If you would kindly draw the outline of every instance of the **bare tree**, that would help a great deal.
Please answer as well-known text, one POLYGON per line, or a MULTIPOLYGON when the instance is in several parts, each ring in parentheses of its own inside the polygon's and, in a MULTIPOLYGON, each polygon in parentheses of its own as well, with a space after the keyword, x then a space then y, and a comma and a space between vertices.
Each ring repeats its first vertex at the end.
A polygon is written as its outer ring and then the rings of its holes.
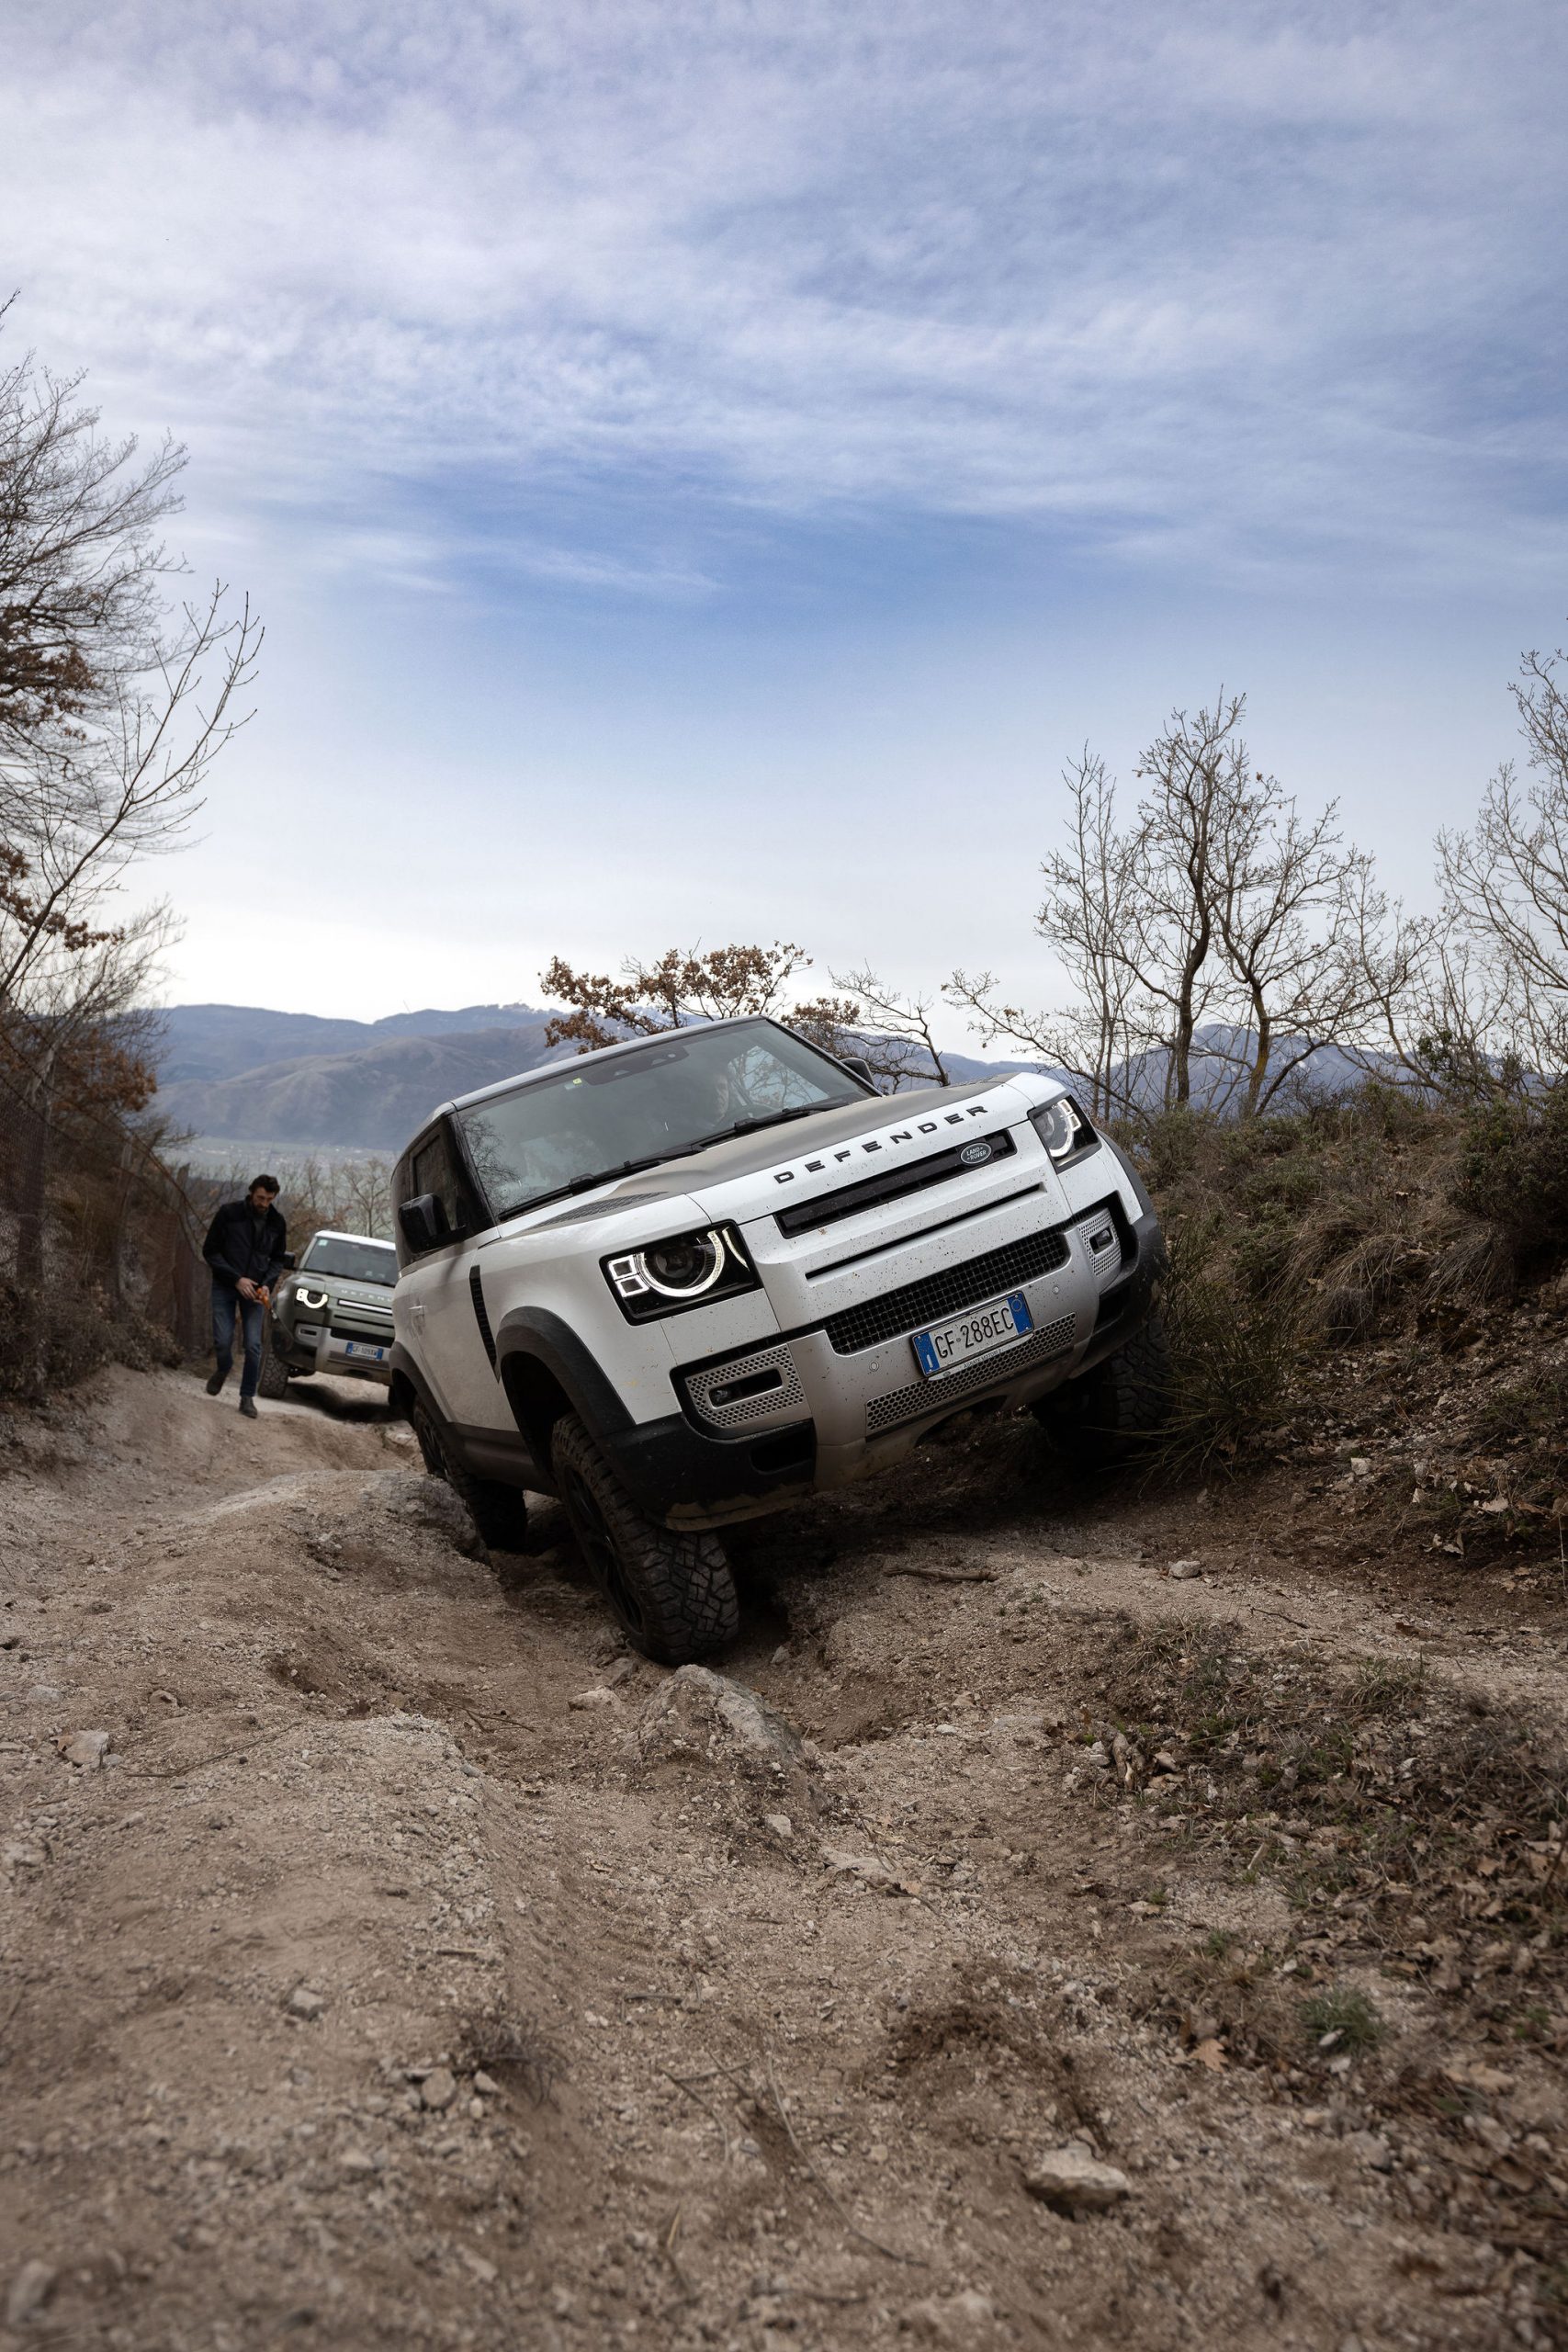
POLYGON ((1047 888, 1035 926, 1056 952, 1076 993, 1058 1010, 1036 1012, 1001 1000, 994 973, 954 973, 942 992, 967 1013, 987 1045, 1002 1038, 1049 1066, 1073 1076, 1088 1093, 1091 1114, 1103 1119, 1131 1108, 1124 1089, 1138 1057, 1156 1042, 1143 1008, 1137 959, 1127 951, 1136 936, 1134 832, 1123 833, 1117 826, 1115 786, 1107 777, 1103 761, 1088 750, 1063 774, 1069 802, 1066 848, 1049 853, 1042 867, 1047 888))
POLYGON ((1463 1055, 1477 1091, 1509 1091, 1523 1082, 1568 1078, 1568 695, 1563 684, 1568 658, 1561 650, 1550 655, 1526 653, 1513 694, 1525 740, 1529 782, 1508 763, 1490 779, 1473 829, 1438 836, 1438 879, 1445 898, 1447 931, 1438 962, 1450 1024, 1437 1032, 1463 1055))
POLYGON ((130 1009, 144 997, 171 927, 165 908, 125 913, 121 892, 135 860, 173 842, 197 810, 209 764, 243 721, 234 701, 252 678, 262 634, 246 604, 231 618, 222 588, 170 610, 169 582, 184 571, 157 538, 158 526, 179 504, 174 488, 186 454, 171 442, 139 465, 135 440, 106 441, 75 379, 54 379, 28 355, 0 374, 0 1059, 16 1122, 25 1136, 17 1181, 18 1271, 25 1289, 39 1283, 50 1153, 62 1119, 129 1115, 143 1107, 153 1087, 150 1065, 127 1024, 130 1009))
POLYGON ((1069 806, 1066 842, 1044 860, 1045 892, 1035 926, 1059 956, 1074 991, 1065 1009, 1038 1014, 999 1001, 993 976, 955 973, 946 989, 990 1040, 1002 1035, 1080 1080, 1100 1115, 1190 1104, 1202 1056, 1201 1099, 1251 1116, 1267 1107, 1323 1046, 1356 1041, 1378 1017, 1388 957, 1371 970, 1358 951, 1387 929, 1388 914, 1366 857, 1342 842, 1334 805, 1305 820, 1276 780, 1253 767, 1240 730, 1244 698, 1221 695, 1212 708, 1175 713, 1135 771, 1145 788, 1130 820, 1122 824, 1102 761, 1088 750, 1066 775, 1069 806))
POLYGON ((1314 819, 1303 819, 1272 777, 1258 773, 1226 811, 1217 837, 1215 903, 1226 980, 1235 998, 1236 1036, 1210 1040, 1210 1051, 1231 1065, 1235 1080, 1224 1093, 1244 1116, 1264 1111, 1298 1078, 1323 1046, 1359 1046, 1392 989, 1403 994, 1404 976, 1390 946, 1390 910, 1367 854, 1345 844, 1337 825, 1337 804, 1331 803, 1314 819))
POLYGON ((623 963, 620 978, 579 972, 557 956, 540 977, 547 995, 563 1001, 570 1011, 551 1020, 546 1034, 547 1046, 574 1041, 583 1053, 636 1035, 654 1035, 698 1022, 767 1012, 778 1015, 788 980, 811 960, 795 944, 775 942, 772 946, 733 944, 708 951, 670 949, 652 965, 630 957, 623 963))
MULTIPOLYGON (((887 985, 869 967, 843 975, 833 973, 833 986, 849 993, 840 1003, 846 1015, 841 1029, 849 1051, 866 1060, 874 1076, 893 1087, 928 1085, 949 1086, 952 1081, 942 1050, 938 1045, 931 1024, 937 999, 902 992, 887 985)), ((803 1007, 792 1018, 792 1025, 802 1026, 803 1007)))
POLYGON ((194 814, 208 768, 242 720, 234 699, 252 677, 262 634, 246 604, 231 618, 221 585, 169 613, 168 583, 185 571, 155 535, 179 503, 174 486, 186 457, 170 441, 139 466, 135 438, 105 441, 96 411, 80 401, 81 379, 54 379, 28 354, 0 375, 0 1013, 27 1005, 32 987, 57 993, 62 956, 68 965, 88 936, 114 929, 104 911, 134 858, 169 843, 194 814))
POLYGON ((1133 869, 1129 902, 1135 915, 1135 929, 1126 949, 1153 1020, 1148 1023, 1166 1048, 1165 1098, 1168 1105, 1184 1106, 1190 1102, 1192 1053, 1198 1028, 1213 1005, 1219 934, 1219 873, 1224 832, 1246 797, 1247 751, 1237 733, 1245 702, 1221 695, 1212 711, 1178 712, 1145 753, 1138 775, 1148 783, 1132 844, 1133 869))

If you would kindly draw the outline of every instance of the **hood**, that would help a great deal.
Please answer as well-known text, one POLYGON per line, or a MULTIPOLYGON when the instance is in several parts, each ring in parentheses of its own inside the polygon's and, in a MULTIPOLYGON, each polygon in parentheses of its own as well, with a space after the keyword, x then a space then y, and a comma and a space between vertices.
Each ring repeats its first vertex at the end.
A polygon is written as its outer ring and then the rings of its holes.
POLYGON ((995 1078, 958 1087, 920 1089, 891 1097, 872 1097, 714 1145, 660 1168, 640 1171, 588 1198, 558 1205, 527 1221, 531 1233, 590 1223, 665 1201, 693 1201, 705 1216, 733 1213, 733 1203, 724 1196, 735 1182, 771 1173, 781 1199, 810 1199, 879 1167, 942 1148, 966 1128, 983 1134, 989 1126, 1015 1125, 1033 1105, 1042 1091, 1036 1080, 1031 1092, 995 1078))

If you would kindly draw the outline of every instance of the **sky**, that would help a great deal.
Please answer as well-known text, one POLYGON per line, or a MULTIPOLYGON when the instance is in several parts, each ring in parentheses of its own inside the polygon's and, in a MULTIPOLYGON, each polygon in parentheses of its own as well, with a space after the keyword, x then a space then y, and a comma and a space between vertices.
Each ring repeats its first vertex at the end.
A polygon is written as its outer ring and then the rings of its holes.
POLYGON ((994 968, 1015 1001, 1049 1002, 1057 975, 1032 927, 1040 863, 1061 827, 1063 764, 1089 741, 1124 776, 1170 709, 1245 690, 1253 753, 1310 806, 1333 797, 1395 891, 1424 900, 1436 826, 1464 821, 1515 736, 1506 686, 1521 649, 1562 640, 1568 606, 1562 221, 1568 216, 1568 15, 1552 0, 1233 4, 943 0, 315 0, 192 9, 186 0, 0 0, 0 281, 18 291, 1 347, 87 377, 106 425, 188 446, 178 538, 195 580, 248 591, 267 628, 253 721, 222 757, 191 842, 153 877, 184 917, 166 995, 371 1018, 409 1006, 538 1000, 551 956, 603 970, 671 945, 790 938, 814 956, 811 985, 868 962, 893 984, 933 992, 953 967, 994 968))

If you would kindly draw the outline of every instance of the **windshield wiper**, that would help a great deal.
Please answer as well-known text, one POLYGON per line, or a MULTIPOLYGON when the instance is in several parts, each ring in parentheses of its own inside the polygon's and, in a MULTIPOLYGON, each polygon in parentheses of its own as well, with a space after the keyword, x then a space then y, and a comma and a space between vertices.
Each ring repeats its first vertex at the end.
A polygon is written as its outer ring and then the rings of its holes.
POLYGON ((684 1147, 627 1160, 613 1167, 581 1175, 509 1207, 502 1214, 507 1217, 528 1214, 538 1207, 567 1197, 575 1195, 626 1176, 661 1164, 667 1159, 682 1156, 682 1151, 696 1147, 684 1147))
POLYGON ((842 1103, 827 1102, 792 1107, 782 1111, 740 1121, 716 1133, 704 1136, 689 1148, 700 1149, 720 1142, 762 1130, 831 1108, 843 1107, 842 1103))
POLYGON ((672 1145, 660 1152, 629 1159, 610 1168, 581 1175, 505 1210, 502 1215, 507 1217, 528 1214, 539 1207, 700 1151, 716 1144, 844 1104, 830 1102, 799 1106, 739 1122, 728 1127, 682 1145, 672 1145))

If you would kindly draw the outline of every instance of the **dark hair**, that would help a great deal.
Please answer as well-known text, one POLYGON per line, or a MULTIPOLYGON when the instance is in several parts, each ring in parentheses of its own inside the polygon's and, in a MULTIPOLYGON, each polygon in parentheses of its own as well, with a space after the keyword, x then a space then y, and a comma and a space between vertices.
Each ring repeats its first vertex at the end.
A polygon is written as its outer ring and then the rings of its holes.
POLYGON ((254 1177, 248 1188, 248 1193, 253 1193, 258 1188, 264 1189, 276 1196, 281 1189, 278 1180, 274 1175, 264 1173, 254 1177))

